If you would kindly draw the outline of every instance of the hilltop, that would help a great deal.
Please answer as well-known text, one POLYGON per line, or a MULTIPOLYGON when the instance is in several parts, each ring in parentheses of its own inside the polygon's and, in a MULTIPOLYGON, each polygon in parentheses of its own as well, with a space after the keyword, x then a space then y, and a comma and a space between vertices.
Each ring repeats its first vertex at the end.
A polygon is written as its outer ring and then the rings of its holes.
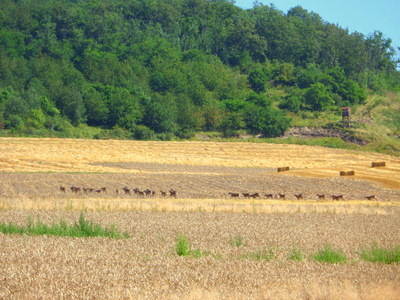
MULTIPOLYGON (((5 0, 0 3, 0 136, 74 137, 78 138, 160 140, 195 139, 197 135, 220 139, 240 139, 245 136, 273 139, 292 132, 291 127, 320 127, 333 133, 321 142, 309 141, 327 146, 353 147, 352 142, 391 154, 399 154, 399 117, 395 112, 399 107, 400 73, 397 69, 396 53, 389 38, 377 31, 365 36, 324 21, 318 14, 297 6, 284 13, 276 7, 256 3, 252 9, 245 10, 236 6, 230 1, 178 0, 171 1, 113 0, 100 1, 88 0, 75 1, 5 0), (351 128, 340 126, 340 107, 351 107, 355 122, 351 128)), ((282 142, 299 142, 295 137, 282 142)))

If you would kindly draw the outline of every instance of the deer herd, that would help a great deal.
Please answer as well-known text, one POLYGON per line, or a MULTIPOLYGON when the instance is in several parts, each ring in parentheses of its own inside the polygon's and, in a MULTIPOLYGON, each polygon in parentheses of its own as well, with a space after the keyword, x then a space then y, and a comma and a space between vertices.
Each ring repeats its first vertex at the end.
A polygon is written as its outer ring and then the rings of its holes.
MULTIPOLYGON (((251 199, 249 198, 258 199, 273 199, 286 200, 288 195, 280 193, 273 195, 275 194, 261 194, 257 192, 253 193, 245 192, 247 193, 228 192, 228 196, 232 198, 242 198, 251 199)), ((157 197, 157 192, 150 189, 140 190, 137 188, 132 189, 126 186, 120 189, 116 189, 115 192, 117 194, 121 194, 129 196, 133 194, 139 197, 157 197)), ((72 186, 69 188, 72 193, 78 194, 81 193, 87 194, 92 193, 108 193, 109 189, 103 187, 98 189, 90 188, 85 188, 72 186)), ((331 197, 333 201, 345 200, 344 194, 338 195, 333 195, 327 196, 323 194, 316 194, 318 200, 324 200, 327 198, 331 197)), ((171 189, 167 191, 160 190, 158 195, 161 195, 161 197, 170 197, 177 198, 178 194, 176 190, 171 189)), ((294 197, 298 200, 303 200, 307 197, 301 193, 299 194, 294 194, 294 197)), ((375 200, 378 198, 374 195, 363 197, 369 200, 375 200)), ((64 186, 60 186, 59 189, 62 193, 66 193, 68 189, 64 186)))
MULTIPOLYGON (((244 198, 262 198, 260 194, 259 193, 237 193, 229 192, 228 195, 233 198, 240 198, 240 195, 242 194, 244 198)), ((324 194, 316 194, 318 200, 325 200, 327 196, 328 197, 331 197, 333 201, 345 200, 344 194, 338 195, 325 196, 324 194)), ((285 200, 286 198, 286 194, 283 194, 279 193, 275 195, 273 194, 263 194, 264 198, 269 199, 274 199, 285 200)), ((304 195, 300 193, 301 194, 294 194, 294 196, 297 200, 301 200, 306 199, 304 195)), ((364 197, 368 200, 375 200, 378 198, 374 195, 364 197)))
MULTIPOLYGON (((137 196, 146 197, 155 197, 157 193, 156 192, 156 191, 150 189, 140 190, 137 188, 130 189, 130 188, 126 186, 119 189, 115 189, 115 193, 118 194, 131 195, 133 194, 137 196)), ((101 189, 88 188, 84 188, 72 186, 71 185, 70 190, 71 192, 77 194, 82 193, 86 194, 93 193, 108 193, 109 190, 105 187, 99 188, 101 189)), ((176 190, 172 189, 168 190, 170 191, 166 191, 160 190, 160 194, 163 198, 168 196, 176 198, 178 194, 176 190)), ((59 187, 60 192, 65 193, 67 192, 67 188, 63 186, 59 187)))

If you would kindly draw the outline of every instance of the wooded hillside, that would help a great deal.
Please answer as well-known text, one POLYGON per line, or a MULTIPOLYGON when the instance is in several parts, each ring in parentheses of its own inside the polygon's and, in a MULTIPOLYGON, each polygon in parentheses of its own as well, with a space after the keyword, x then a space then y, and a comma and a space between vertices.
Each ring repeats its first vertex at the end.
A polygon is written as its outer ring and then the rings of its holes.
POLYGON ((1 0, 0 5, 0 130, 21 134, 69 136, 73 126, 86 125, 113 130, 131 138, 140 139, 172 139, 176 137, 187 138, 197 131, 220 131, 226 136, 234 136, 240 131, 271 137, 281 136, 290 126, 291 116, 301 111, 314 111, 337 110, 341 107, 359 105, 367 98, 367 90, 375 92, 400 89, 400 77, 391 41, 380 32, 374 32, 367 36, 341 28, 325 21, 317 14, 297 6, 284 13, 276 7, 256 3, 252 9, 244 10, 234 5, 234 1, 216 0, 1 0))

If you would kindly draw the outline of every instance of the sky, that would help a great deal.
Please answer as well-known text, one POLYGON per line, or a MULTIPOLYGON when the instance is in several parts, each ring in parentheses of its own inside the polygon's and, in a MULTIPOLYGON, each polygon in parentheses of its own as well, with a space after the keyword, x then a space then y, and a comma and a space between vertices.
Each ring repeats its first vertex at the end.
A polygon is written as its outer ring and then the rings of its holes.
MULTIPOLYGON (((365 35, 378 31, 382 32, 385 38, 390 38, 392 41, 392 47, 396 49, 400 57, 400 51, 396 48, 400 47, 400 0, 334 0, 330 1, 324 0, 259 0, 259 3, 266 5, 274 4, 276 8, 282 11, 286 14, 289 9, 299 5, 310 12, 312 11, 320 15, 323 20, 330 23, 336 24, 342 28, 347 29, 351 33, 356 31, 365 35)), ((255 0, 236 0, 236 6, 246 9, 252 8, 255 0)))

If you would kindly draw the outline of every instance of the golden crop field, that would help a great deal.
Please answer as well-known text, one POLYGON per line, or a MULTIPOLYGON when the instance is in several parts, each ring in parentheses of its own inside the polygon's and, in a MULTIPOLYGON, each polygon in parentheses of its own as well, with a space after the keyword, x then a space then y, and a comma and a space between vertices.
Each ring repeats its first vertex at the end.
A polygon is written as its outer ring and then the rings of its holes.
POLYGON ((388 264, 366 262, 360 258, 360 252, 375 245, 390 249, 400 246, 400 159, 382 154, 305 146, 249 143, 180 142, 8 138, 0 138, 0 223, 25 224, 30 215, 48 224, 63 219, 72 224, 83 211, 87 218, 106 226, 113 224, 119 229, 130 234, 131 238, 119 240, 104 238, 75 238, 46 236, 0 235, 0 298, 25 299, 82 298, 101 299, 338 299, 399 299, 400 267, 398 263, 388 264), (345 263, 321 263, 312 258, 313 253, 327 245, 344 252, 348 259, 345 263), (179 233, 186 237, 195 255, 178 256, 175 249, 179 233), (171 188, 177 191, 177 197, 163 196, 161 190, 168 192, 171 188), (303 256, 300 261, 289 259, 295 250, 303 256), (135 193, 135 187, 137 191, 154 190, 154 196, 135 193), (385 162, 385 167, 371 168, 371 162, 385 162), (355 171, 354 176, 339 176, 340 171, 355 171), (276 168, 289 166, 291 170, 278 173, 276 168), (343 199, 333 200, 332 195, 343 195, 343 199), (285 199, 278 199, 277 194, 285 195, 285 199), (237 193, 240 197, 233 197, 228 193, 237 193), (245 197, 246 193, 259 196, 245 197), (321 200, 316 194, 325 195, 321 200), (365 198, 374 195, 374 200, 365 198), (302 199, 295 198, 301 193, 302 199))

